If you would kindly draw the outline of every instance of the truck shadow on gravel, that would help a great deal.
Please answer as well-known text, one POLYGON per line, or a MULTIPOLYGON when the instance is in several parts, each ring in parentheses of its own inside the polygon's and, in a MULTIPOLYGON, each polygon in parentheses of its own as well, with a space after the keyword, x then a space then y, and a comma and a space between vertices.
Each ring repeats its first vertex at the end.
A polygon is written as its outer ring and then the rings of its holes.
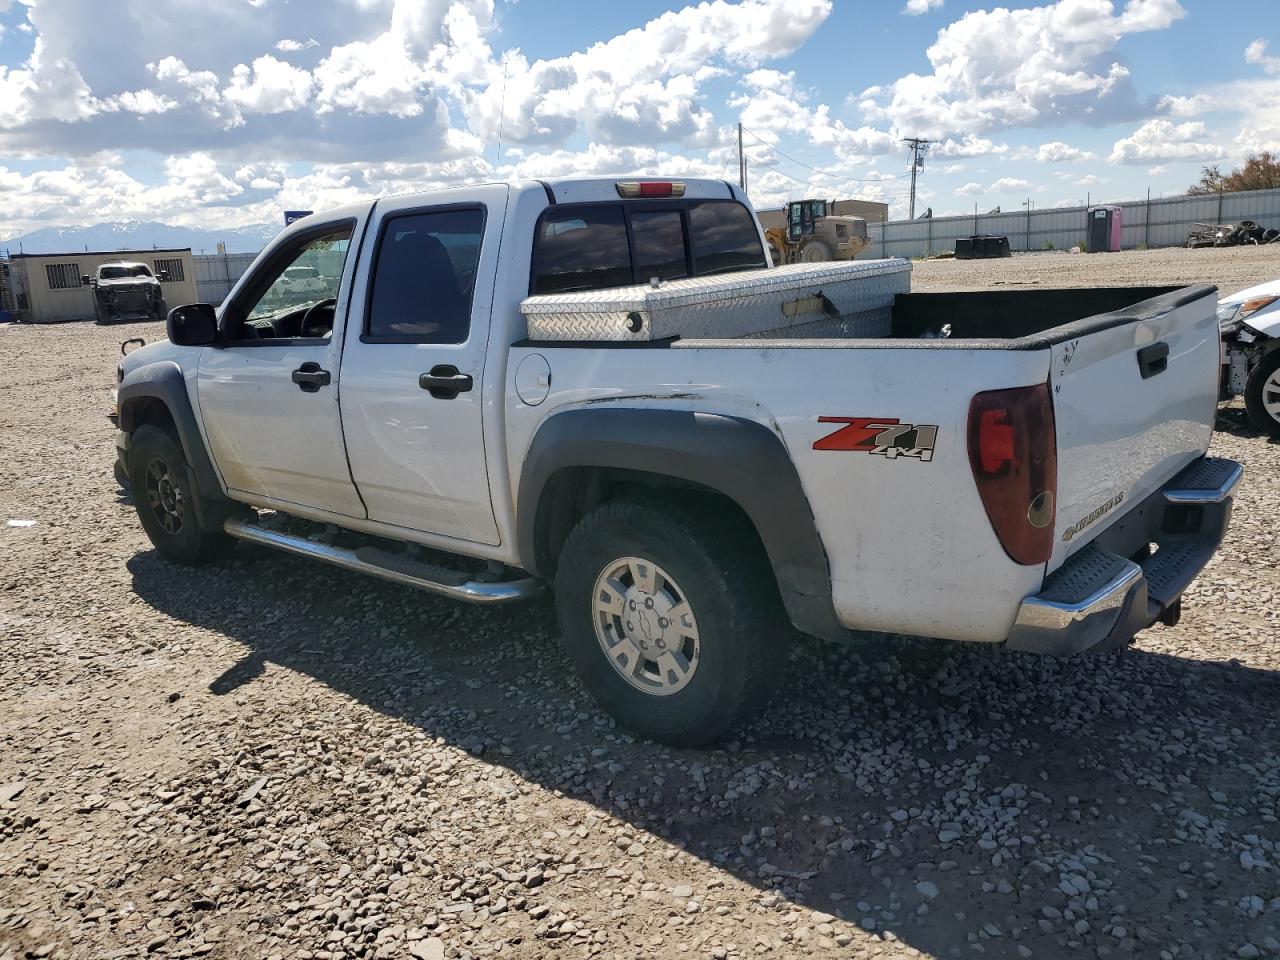
POLYGON ((1260 439, 1265 442, 1274 444, 1280 442, 1269 437, 1255 426, 1242 404, 1236 404, 1229 406, 1220 406, 1217 413, 1214 426, 1216 431, 1247 439, 1260 439))
MULTIPOLYGON (((778 655, 785 677, 774 705, 736 741, 707 751, 677 751, 634 740, 615 727, 581 691, 559 646, 550 602, 494 611, 462 606, 330 568, 241 548, 226 567, 180 571, 148 552, 128 562, 137 596, 174 619, 225 635, 244 650, 239 660, 208 664, 209 693, 253 698, 253 684, 270 663, 304 674, 403 724, 599 809, 649 838, 667 841, 755 888, 766 906, 798 903, 818 912, 787 928, 814 947, 840 935, 839 917, 938 957, 984 952, 1001 956, 1053 955, 1081 946, 1101 956, 1187 944, 1193 955, 1220 955, 1280 935, 1280 885, 1274 880, 1280 796, 1279 675, 1270 672, 1135 651, 1122 657, 1052 661, 983 648, 905 639, 849 647, 804 640, 778 655)), ((660 860, 646 857, 647 878, 664 884, 660 860)), ((631 870, 631 859, 608 844, 617 866, 631 870)), ((717 893, 698 889, 709 908, 717 893)))

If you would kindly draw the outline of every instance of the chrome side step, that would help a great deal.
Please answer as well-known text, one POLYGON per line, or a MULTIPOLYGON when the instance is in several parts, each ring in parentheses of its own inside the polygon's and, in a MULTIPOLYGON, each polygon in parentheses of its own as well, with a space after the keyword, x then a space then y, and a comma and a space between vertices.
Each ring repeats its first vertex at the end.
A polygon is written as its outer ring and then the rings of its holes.
POLYGON ((530 598, 541 590, 540 582, 532 577, 503 582, 483 582, 467 579, 465 574, 435 565, 399 557, 374 548, 347 549, 320 543, 298 536, 267 529, 232 517, 224 522, 224 531, 232 537, 297 555, 313 558, 333 565, 454 599, 477 604, 501 604, 530 598))

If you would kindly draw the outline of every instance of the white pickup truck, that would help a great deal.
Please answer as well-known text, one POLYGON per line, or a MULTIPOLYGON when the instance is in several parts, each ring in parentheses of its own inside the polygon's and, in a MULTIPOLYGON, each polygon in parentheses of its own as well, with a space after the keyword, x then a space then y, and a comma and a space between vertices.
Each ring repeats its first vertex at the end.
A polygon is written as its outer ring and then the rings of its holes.
POLYGON ((311 216, 288 227, 257 259, 220 308, 193 304, 170 312, 167 340, 130 353, 118 369, 118 447, 146 533, 165 558, 198 565, 238 538, 471 602, 514 602, 553 584, 565 645, 585 685, 621 723, 673 745, 708 742, 763 705, 796 630, 834 640, 869 631, 988 643, 1051 655, 1121 648, 1152 622, 1177 620, 1182 592, 1214 553, 1228 523, 1239 464, 1207 457, 1218 391, 1218 332, 1212 286, 910 295, 905 261, 769 268, 762 233, 743 193, 725 182, 589 179, 492 184, 378 200, 311 216), (775 330, 733 329, 733 296, 784 288, 775 330), (330 289, 289 302, 289 268, 327 262, 330 289), (876 293, 861 319, 845 316, 831 301, 847 273, 848 288, 876 293))

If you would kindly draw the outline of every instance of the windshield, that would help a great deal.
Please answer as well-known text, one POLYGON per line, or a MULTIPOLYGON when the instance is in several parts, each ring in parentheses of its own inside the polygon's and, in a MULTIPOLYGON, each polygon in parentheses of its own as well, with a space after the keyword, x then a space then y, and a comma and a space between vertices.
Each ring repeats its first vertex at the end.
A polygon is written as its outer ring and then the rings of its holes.
POLYGON ((143 277, 151 277, 152 275, 148 267, 143 264, 131 265, 109 266, 100 267, 99 278, 106 280, 143 277))

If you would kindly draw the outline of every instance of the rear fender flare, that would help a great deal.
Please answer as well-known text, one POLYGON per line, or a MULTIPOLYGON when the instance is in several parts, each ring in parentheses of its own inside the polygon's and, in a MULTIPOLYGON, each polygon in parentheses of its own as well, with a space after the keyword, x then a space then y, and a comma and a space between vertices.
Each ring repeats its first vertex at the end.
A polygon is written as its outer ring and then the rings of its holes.
POLYGON ((572 410, 550 416, 538 429, 525 458, 517 496, 517 545, 522 565, 535 574, 546 575, 544 557, 540 556, 538 521, 544 493, 555 474, 569 468, 614 468, 694 483, 729 498, 750 519, 766 551, 790 620, 803 632, 836 640, 846 635, 834 612, 828 559, 795 466, 780 438, 765 425, 739 417, 686 411, 610 407, 572 410))

